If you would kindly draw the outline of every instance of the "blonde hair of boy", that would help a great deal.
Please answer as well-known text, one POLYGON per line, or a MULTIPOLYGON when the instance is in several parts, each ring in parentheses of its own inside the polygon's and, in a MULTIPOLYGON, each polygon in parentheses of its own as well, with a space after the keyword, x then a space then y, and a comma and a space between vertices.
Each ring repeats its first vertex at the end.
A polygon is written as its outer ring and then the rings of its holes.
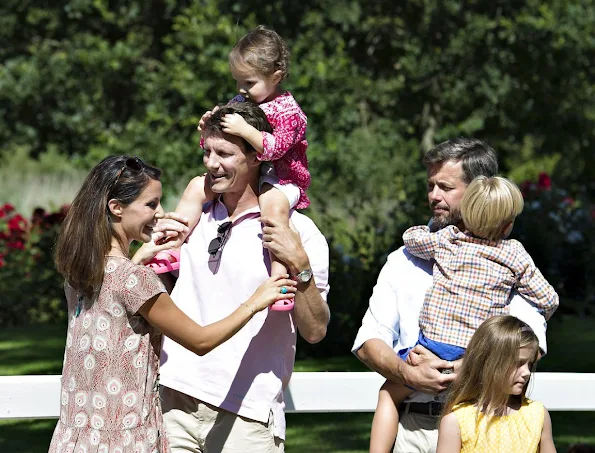
POLYGON ((506 178, 494 176, 495 177, 478 176, 468 185, 461 202, 461 213, 463 221, 467 230, 477 237, 494 241, 504 239, 509 226, 522 211, 524 204, 522 195, 517 186, 506 178))

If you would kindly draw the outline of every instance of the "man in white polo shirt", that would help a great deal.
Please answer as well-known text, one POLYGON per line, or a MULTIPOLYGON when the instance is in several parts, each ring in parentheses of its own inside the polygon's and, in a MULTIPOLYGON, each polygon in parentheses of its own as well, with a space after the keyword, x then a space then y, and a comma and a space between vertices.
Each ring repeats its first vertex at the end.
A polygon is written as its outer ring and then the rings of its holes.
MULTIPOLYGON (((436 396, 454 380, 456 374, 444 374, 440 370, 451 370, 453 366, 449 362, 439 359, 419 345, 415 350, 420 354, 413 353, 414 365, 408 365, 395 352, 415 345, 419 335, 419 316, 426 292, 432 283, 433 263, 413 256, 402 247, 390 254, 380 273, 352 350, 359 359, 372 369, 390 380, 406 384, 418 390, 407 399, 401 410, 395 453, 432 453, 436 451, 438 419, 442 406, 442 396, 436 396)), ((434 230, 450 225, 463 226, 459 208, 464 191, 473 178, 480 175, 493 176, 498 172, 497 158, 492 148, 479 140, 460 138, 441 143, 427 153, 424 157, 428 178, 428 199, 433 215, 431 223, 434 230)), ((510 314, 519 318, 532 327, 538 337, 542 353, 546 353, 545 320, 534 307, 517 294, 513 296, 510 305, 510 314)), ((459 365, 455 362, 454 373, 459 365)))
POLYGON ((278 453, 284 451, 285 427, 283 392, 289 382, 294 364, 297 332, 310 343, 316 343, 325 336, 330 315, 326 300, 328 289, 328 244, 312 220, 294 211, 290 219, 298 233, 260 217, 257 193, 260 171, 260 162, 251 146, 241 138, 224 133, 219 125, 224 114, 238 114, 258 130, 271 132, 271 128, 263 112, 257 105, 247 102, 227 105, 216 111, 205 122, 203 133, 207 179, 218 198, 207 205, 198 223, 181 249, 179 277, 172 292, 172 298, 183 311, 199 324, 208 325, 225 317, 246 300, 269 275, 270 266, 268 248, 287 265, 292 276, 298 283, 294 309, 290 311, 261 311, 232 338, 205 356, 199 357, 165 337, 161 357, 161 394, 165 425, 172 452, 239 453, 278 453))

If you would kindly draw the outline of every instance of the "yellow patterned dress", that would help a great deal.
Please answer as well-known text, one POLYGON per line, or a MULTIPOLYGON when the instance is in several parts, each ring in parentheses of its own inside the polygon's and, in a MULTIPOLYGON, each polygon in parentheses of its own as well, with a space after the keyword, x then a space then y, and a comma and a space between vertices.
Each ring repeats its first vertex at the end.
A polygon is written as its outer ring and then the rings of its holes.
POLYGON ((471 404, 463 404, 456 406, 453 410, 457 418, 461 434, 462 453, 534 453, 538 452, 543 426, 545 409, 542 403, 535 401, 525 400, 519 410, 509 415, 487 417, 480 413, 477 419, 478 412, 477 407, 471 404))

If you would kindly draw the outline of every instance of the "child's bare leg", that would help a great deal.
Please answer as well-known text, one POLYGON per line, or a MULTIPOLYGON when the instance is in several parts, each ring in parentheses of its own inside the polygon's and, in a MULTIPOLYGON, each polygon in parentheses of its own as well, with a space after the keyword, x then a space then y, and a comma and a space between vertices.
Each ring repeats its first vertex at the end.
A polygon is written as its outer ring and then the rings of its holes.
MULTIPOLYGON (((280 191, 268 183, 263 184, 261 192, 259 196, 259 204, 261 213, 264 217, 268 217, 278 221, 287 227, 289 226, 289 212, 290 208, 288 198, 280 191)), ((278 260, 273 253, 269 252, 271 260, 271 275, 280 274, 289 274, 288 270, 285 264, 278 260)))
POLYGON ((388 453, 392 451, 392 447, 397 436, 398 426, 399 420, 398 407, 413 391, 402 385, 387 380, 380 389, 379 394, 377 407, 374 416, 371 430, 370 447, 370 453, 388 453))

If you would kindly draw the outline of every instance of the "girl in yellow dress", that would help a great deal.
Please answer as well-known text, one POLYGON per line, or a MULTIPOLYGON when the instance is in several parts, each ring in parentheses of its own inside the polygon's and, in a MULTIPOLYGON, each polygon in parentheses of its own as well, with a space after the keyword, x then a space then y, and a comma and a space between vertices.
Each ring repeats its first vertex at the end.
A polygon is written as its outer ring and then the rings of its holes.
POLYGON ((555 453, 550 416, 542 403, 527 399, 525 395, 539 353, 537 337, 526 324, 514 317, 506 315, 489 318, 478 328, 470 341, 464 357, 462 368, 451 387, 440 424, 437 453, 468 453, 555 453))

